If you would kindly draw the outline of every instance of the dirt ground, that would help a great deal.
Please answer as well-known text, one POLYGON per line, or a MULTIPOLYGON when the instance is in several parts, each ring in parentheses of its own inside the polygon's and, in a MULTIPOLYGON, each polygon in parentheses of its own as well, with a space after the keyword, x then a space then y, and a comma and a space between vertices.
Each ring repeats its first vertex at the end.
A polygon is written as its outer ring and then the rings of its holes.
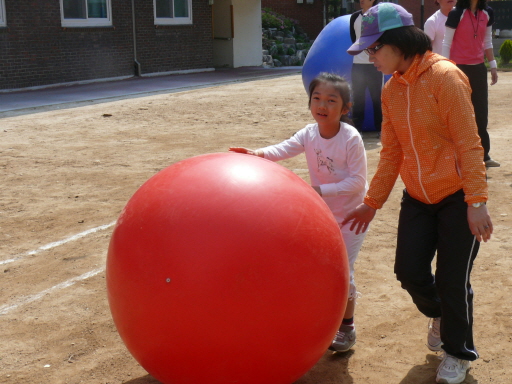
MULTIPOLYGON (((128 200, 138 187, 158 171, 177 161, 200 154, 225 151, 234 145, 256 148, 281 141, 311 121, 300 74, 278 78, 223 85, 210 88, 99 103, 67 105, 57 109, 0 115, 0 335, 0 383, 103 383, 158 384, 131 356, 114 327, 108 306, 105 284, 105 260, 113 224, 128 200)), ((356 280, 361 294, 356 311, 358 343, 346 354, 326 353, 316 365, 295 384, 433 384, 439 357, 426 349, 427 319, 421 316, 393 276, 393 264, 397 218, 402 184, 399 180, 383 210, 379 211, 364 244, 356 266, 356 280)), ((512 142, 512 72, 500 72, 498 84, 490 88, 490 131, 493 158, 501 162, 501 168, 489 169, 490 208, 496 232, 491 241, 482 246, 474 267, 472 282, 475 293, 475 337, 481 358, 474 363, 465 383, 511 383, 512 315, 512 230, 512 164, 510 157, 512 142)), ((381 146, 375 133, 364 133, 371 177, 375 171, 381 146)), ((307 180, 307 172, 304 157, 297 158, 281 163, 307 180)))

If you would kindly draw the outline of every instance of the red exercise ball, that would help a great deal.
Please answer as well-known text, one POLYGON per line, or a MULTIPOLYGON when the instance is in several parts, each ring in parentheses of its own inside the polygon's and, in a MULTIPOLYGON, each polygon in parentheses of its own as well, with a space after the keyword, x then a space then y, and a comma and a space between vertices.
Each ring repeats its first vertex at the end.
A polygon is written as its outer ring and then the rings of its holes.
POLYGON ((246 384, 291 384, 307 372, 326 352, 342 319, 348 295, 349 275, 345 246, 335 219, 325 203, 307 183, 283 166, 254 156, 231 153, 217 153, 190 158, 169 166, 144 183, 129 201, 118 219, 109 246, 106 271, 108 298, 114 322, 125 345, 137 361, 156 379, 169 384, 229 383, 246 384))

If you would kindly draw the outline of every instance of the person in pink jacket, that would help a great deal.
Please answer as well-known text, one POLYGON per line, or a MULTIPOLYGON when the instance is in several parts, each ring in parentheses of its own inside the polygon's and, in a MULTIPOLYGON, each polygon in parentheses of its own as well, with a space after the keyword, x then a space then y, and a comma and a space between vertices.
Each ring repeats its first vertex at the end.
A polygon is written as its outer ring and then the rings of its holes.
POLYGON ((403 288, 407 290, 419 311, 431 320, 426 345, 433 351, 444 351, 444 356, 435 379, 439 383, 461 383, 465 378, 471 362, 479 357, 473 341, 473 292, 470 281, 472 266, 481 242, 489 240, 493 231, 492 221, 486 206, 487 196, 486 170, 483 160, 483 150, 475 121, 468 78, 452 61, 432 52, 431 39, 413 23, 412 16, 401 6, 391 3, 381 3, 370 9, 363 19, 361 37, 347 50, 351 55, 366 50, 377 69, 385 74, 393 74, 382 91, 383 118, 380 161, 363 202, 345 217, 344 224, 351 223, 351 229, 358 233, 364 231, 388 198, 399 174, 405 185, 400 210, 394 271, 403 288), (431 264, 437 253, 435 276, 432 272, 431 264))
POLYGON ((493 51, 492 36, 492 26, 495 20, 493 10, 487 4, 487 0, 457 0, 455 8, 450 11, 447 18, 444 38, 442 46, 442 55, 455 62, 459 69, 463 71, 468 78, 472 89, 471 95, 476 121, 484 150, 484 160, 487 167, 499 167, 500 163, 490 157, 490 138, 487 130, 488 122, 488 71, 484 62, 484 56, 489 63, 491 76, 491 86, 497 83, 498 79, 497 66, 493 51))

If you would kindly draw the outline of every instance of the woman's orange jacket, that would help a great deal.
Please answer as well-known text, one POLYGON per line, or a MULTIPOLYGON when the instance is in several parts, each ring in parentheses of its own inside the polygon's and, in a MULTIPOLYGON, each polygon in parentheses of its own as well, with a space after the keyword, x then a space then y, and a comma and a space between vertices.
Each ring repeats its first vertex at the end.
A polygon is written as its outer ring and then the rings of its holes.
POLYGON ((469 204, 487 201, 486 169, 483 160, 483 151, 477 129, 471 98, 471 89, 467 77, 448 59, 429 51, 425 54, 416 56, 407 71, 402 75, 395 72, 383 89, 382 98, 383 123, 382 128, 382 149, 378 166, 364 201, 368 205, 376 209, 381 208, 389 196, 399 174, 404 182, 408 194, 418 200, 427 204, 434 204, 463 188, 465 195, 465 201, 469 204))

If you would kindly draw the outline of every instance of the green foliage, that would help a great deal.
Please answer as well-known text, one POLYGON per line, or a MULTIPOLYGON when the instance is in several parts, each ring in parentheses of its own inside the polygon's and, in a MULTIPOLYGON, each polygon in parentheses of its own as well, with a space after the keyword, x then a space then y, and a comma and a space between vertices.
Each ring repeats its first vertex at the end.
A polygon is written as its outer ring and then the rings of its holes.
POLYGON ((293 29, 298 23, 296 20, 289 18, 285 17, 285 16, 273 11, 269 8, 262 8, 262 28, 268 29, 269 28, 276 28, 279 30, 283 30, 292 31, 293 29))
POLYGON ((512 58, 512 40, 505 40, 501 46, 499 52, 502 64, 508 64, 512 58))
POLYGON ((296 20, 286 17, 275 12, 268 8, 262 8, 262 36, 263 48, 267 50, 274 59, 275 66, 290 65, 294 65, 301 66, 306 53, 304 50, 312 47, 310 41, 305 33, 296 20), (284 44, 284 39, 290 37, 295 38, 295 44, 284 44), (269 28, 275 29, 276 31, 268 32, 269 28), (297 56, 297 50, 301 50, 301 54, 297 56))
POLYGON ((303 37, 305 36, 296 36, 295 39, 296 37, 296 42, 299 43, 308 43, 309 41, 310 40, 306 41, 307 40, 303 37))

